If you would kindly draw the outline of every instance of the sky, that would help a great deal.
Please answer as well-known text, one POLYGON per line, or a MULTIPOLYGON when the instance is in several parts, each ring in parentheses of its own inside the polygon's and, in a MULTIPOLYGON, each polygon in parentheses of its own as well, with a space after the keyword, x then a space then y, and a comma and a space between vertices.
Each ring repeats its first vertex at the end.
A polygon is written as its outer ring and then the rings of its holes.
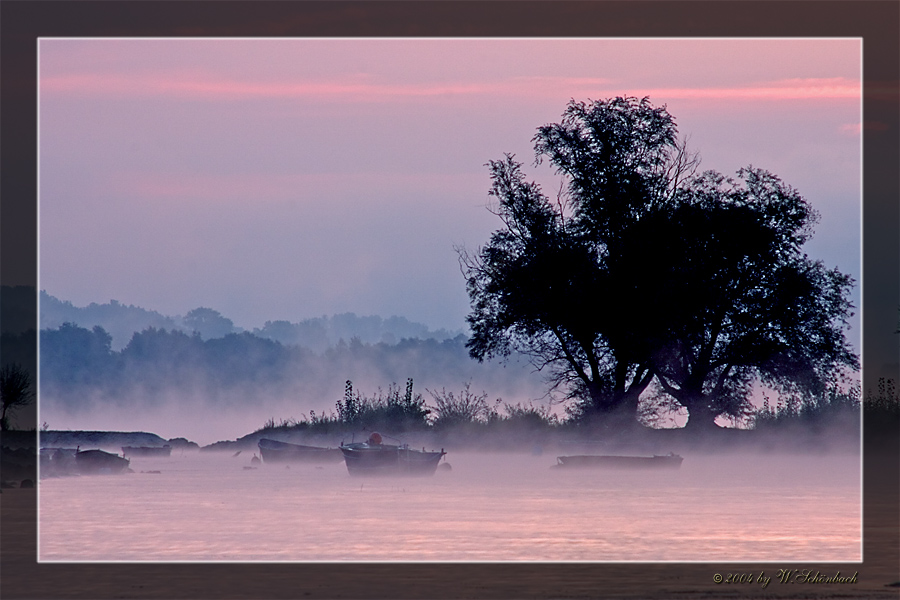
MULTIPOLYGON (((547 165, 534 166, 532 138, 538 126, 559 121, 568 101, 647 95, 655 106, 665 105, 705 168, 731 175, 747 164, 769 170, 802 194, 822 216, 807 254, 860 280, 861 144, 861 39, 41 39, 39 43, 39 286, 50 294, 79 306, 115 300, 175 316, 201 306, 214 308, 246 330, 276 319, 292 321, 341 313, 404 317, 435 329, 464 330, 469 305, 455 247, 477 250, 502 223, 489 210, 487 162, 512 152, 552 197, 560 182, 547 165)), ((859 347, 858 309, 849 338, 859 347)), ((851 297, 860 306, 859 284, 851 297)))

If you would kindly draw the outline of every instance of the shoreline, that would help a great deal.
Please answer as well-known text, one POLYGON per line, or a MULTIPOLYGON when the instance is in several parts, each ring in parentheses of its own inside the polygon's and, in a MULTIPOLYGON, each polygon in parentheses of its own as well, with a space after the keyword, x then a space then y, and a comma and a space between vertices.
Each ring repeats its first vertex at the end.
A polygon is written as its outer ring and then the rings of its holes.
MULTIPOLYGON (((670 454, 748 454, 775 455, 781 453, 831 455, 859 455, 863 449, 862 440, 851 433, 835 436, 833 431, 785 430, 773 432, 724 428, 698 433, 681 429, 657 429, 643 428, 613 435, 589 429, 526 428, 494 431, 463 427, 455 430, 435 431, 411 431, 395 435, 387 431, 381 433, 415 447, 441 448, 449 452, 507 452, 554 455, 589 454, 624 454, 649 456, 670 454)), ((32 485, 37 481, 37 448, 98 449, 118 453, 125 447, 158 447, 169 445, 175 451, 225 452, 256 451, 259 439, 266 438, 284 442, 333 448, 367 434, 364 430, 353 432, 313 433, 302 427, 281 426, 256 430, 234 440, 223 440, 202 446, 184 438, 166 439, 156 434, 142 431, 4 431, 2 442, 2 478, 0 486, 6 489, 32 485)), ((866 440, 866 453, 871 459, 880 455, 881 443, 866 440)))

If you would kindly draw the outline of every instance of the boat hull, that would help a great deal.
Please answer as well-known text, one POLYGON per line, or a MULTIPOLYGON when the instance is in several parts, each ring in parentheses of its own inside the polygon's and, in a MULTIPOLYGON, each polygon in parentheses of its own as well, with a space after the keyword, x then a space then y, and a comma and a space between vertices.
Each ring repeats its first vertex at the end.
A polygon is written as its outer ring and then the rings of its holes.
POLYGON ((340 447, 350 476, 388 475, 411 476, 433 476, 441 459, 445 455, 445 451, 432 452, 415 450, 404 446, 357 444, 351 444, 340 447))
POLYGON ((117 455, 100 450, 87 450, 85 451, 77 451, 75 455, 75 461, 78 472, 83 475, 104 474, 116 474, 124 472, 129 467, 130 461, 117 455))
POLYGON ((343 460, 343 455, 338 448, 328 448, 295 444, 263 438, 259 440, 258 445, 262 459, 266 463, 308 462, 313 463, 334 463, 343 460))
POLYGON ((683 461, 683 457, 671 454, 662 456, 627 456, 605 455, 587 455, 559 456, 556 467, 569 468, 585 468, 618 469, 630 470, 635 469, 679 469, 683 461))

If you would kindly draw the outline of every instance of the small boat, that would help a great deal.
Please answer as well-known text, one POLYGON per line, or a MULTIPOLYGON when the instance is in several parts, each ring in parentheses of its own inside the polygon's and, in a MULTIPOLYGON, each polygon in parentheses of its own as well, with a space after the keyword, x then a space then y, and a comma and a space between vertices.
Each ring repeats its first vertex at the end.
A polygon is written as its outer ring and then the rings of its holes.
POLYGON ((258 441, 258 445, 263 462, 268 463, 301 462, 322 463, 339 462, 344 457, 340 449, 295 444, 263 438, 258 441))
POLYGON ((132 447, 130 446, 122 447, 123 456, 142 457, 167 457, 171 455, 172 448, 168 444, 160 447, 132 447))
POLYGON ((78 448, 48 447, 42 447, 39 451, 40 460, 42 464, 53 460, 64 461, 69 459, 73 460, 78 448))
POLYGON ((446 454, 443 450, 439 451, 412 450, 407 444, 394 445, 384 444, 381 435, 377 433, 372 433, 366 442, 341 445, 340 449, 343 454, 349 474, 354 476, 361 475, 393 475, 430 476, 434 474, 442 457, 446 454))
POLYGON ((553 467, 574 468, 634 469, 679 469, 684 457, 671 453, 667 455, 641 456, 591 455, 557 456, 558 463, 553 467))
POLYGON ((110 453, 97 449, 82 451, 76 451, 75 460, 79 473, 84 474, 115 474, 123 472, 129 467, 130 461, 116 454, 110 453))
POLYGON ((77 467, 75 459, 77 448, 47 447, 39 449, 39 455, 40 473, 42 478, 77 474, 77 467))

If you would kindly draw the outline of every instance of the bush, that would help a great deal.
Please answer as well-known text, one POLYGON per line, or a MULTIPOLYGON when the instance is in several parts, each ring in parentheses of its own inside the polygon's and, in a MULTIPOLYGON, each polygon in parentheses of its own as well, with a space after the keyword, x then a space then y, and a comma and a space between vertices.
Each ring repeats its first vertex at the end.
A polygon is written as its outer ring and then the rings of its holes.
POLYGON ((440 392, 427 390, 434 400, 435 404, 429 409, 433 415, 432 424, 436 430, 445 430, 452 427, 479 425, 486 424, 498 415, 487 402, 488 392, 482 392, 479 396, 470 391, 470 382, 466 382, 457 396, 443 388, 440 392))
POLYGON ((769 403, 769 398, 765 397, 763 406, 755 412, 752 418, 753 428, 758 430, 787 427, 802 427, 813 432, 820 431, 827 426, 839 425, 848 429, 859 426, 860 410, 860 388, 858 384, 844 390, 834 387, 829 387, 824 396, 801 399, 793 397, 773 408, 769 403))
POLYGON ((520 403, 513 405, 504 402, 505 417, 498 416, 491 420, 491 424, 505 428, 531 430, 544 429, 557 427, 560 423, 558 417, 550 412, 550 408, 546 406, 535 407, 530 401, 526 406, 520 403))
POLYGON ((401 395, 399 387, 392 383, 385 394, 379 387, 376 396, 366 397, 354 391, 352 383, 349 379, 346 383, 344 398, 336 403, 337 413, 337 423, 347 429, 384 429, 400 433, 412 430, 426 429, 428 425, 427 417, 430 411, 425 405, 421 394, 413 394, 413 379, 408 378, 405 393, 401 395))
POLYGON ((897 392, 894 380, 890 379, 879 378, 877 396, 871 390, 867 392, 863 405, 865 415, 867 439, 870 434, 879 437, 888 436, 895 439, 900 425, 900 397, 897 392))

